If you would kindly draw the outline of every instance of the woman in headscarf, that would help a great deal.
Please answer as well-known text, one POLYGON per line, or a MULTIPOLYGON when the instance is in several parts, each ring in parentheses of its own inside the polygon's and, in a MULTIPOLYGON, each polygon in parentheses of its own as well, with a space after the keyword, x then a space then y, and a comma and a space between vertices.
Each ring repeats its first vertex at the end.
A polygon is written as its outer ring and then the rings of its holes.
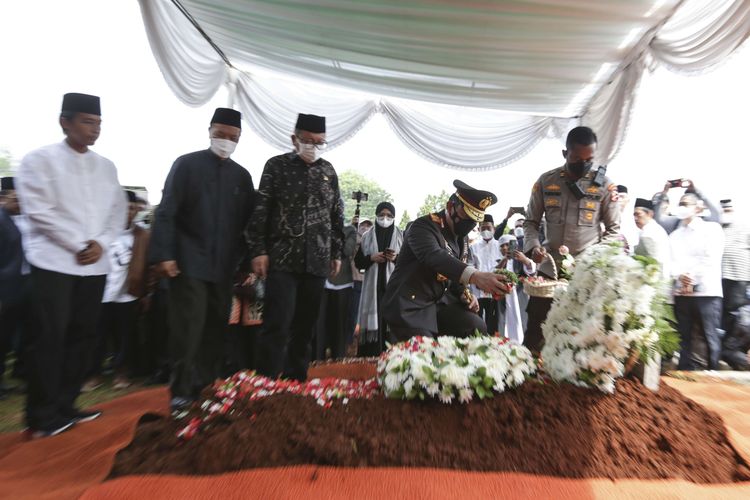
POLYGON ((395 262, 403 242, 403 232, 394 224, 395 218, 395 208, 390 202, 381 202, 376 209, 376 225, 362 236, 361 244, 355 258, 355 264, 359 269, 366 270, 362 286, 359 314, 359 337, 358 356, 379 356, 385 347, 387 328, 386 323, 381 314, 380 307, 387 283, 395 266, 395 262))

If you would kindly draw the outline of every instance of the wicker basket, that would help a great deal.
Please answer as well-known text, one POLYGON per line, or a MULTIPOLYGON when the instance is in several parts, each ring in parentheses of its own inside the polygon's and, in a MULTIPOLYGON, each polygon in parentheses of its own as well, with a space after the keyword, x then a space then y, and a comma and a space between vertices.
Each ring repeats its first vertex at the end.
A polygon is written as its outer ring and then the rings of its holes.
MULTIPOLYGON (((567 280, 547 280, 540 282, 534 282, 524 281, 523 287, 525 292, 530 296, 544 298, 553 298, 558 289, 566 289, 568 285, 567 280)), ((551 263, 556 277, 557 275, 557 268, 554 260, 551 255, 547 254, 547 258, 551 263)))

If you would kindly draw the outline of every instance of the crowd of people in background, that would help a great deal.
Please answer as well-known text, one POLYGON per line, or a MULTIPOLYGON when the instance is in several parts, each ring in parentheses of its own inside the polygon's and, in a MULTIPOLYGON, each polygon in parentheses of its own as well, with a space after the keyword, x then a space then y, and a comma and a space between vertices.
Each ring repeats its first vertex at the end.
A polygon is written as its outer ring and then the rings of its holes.
POLYGON ((546 172, 532 185, 528 207, 512 207, 498 225, 485 209, 498 201, 494 194, 455 181, 456 192, 441 211, 421 217, 402 230, 395 224, 396 206, 383 200, 373 212, 344 222, 344 205, 334 167, 320 156, 327 146, 325 117, 300 113, 290 139, 293 151, 268 159, 256 191, 249 172, 230 158, 241 136, 241 113, 218 107, 208 126, 210 148, 181 156, 173 163, 156 210, 134 192, 121 188, 114 163, 90 150, 100 134, 101 114, 99 97, 66 93, 59 119, 66 139, 27 154, 15 178, 3 178, 0 219, 0 398, 12 389, 2 384, 9 352, 16 353, 12 376, 24 381, 27 396, 26 417, 31 437, 49 436, 98 417, 102 412, 79 410, 74 403, 80 392, 95 390, 111 372, 115 388, 126 388, 137 378, 150 384, 169 383, 173 411, 185 411, 212 380, 242 369, 253 369, 266 376, 305 380, 309 361, 350 356, 376 357, 391 343, 416 335, 487 333, 506 337, 539 352, 544 341, 541 328, 553 299, 527 296, 521 286, 506 290, 493 276, 495 268, 507 269, 522 277, 557 278, 564 254, 576 255, 601 241, 621 241, 626 252, 651 257, 659 263, 681 341, 678 369, 750 368, 750 228, 736 217, 731 199, 716 205, 687 180, 670 181, 655 195, 635 199, 632 217, 638 232, 625 236, 620 228, 630 206, 628 189, 607 178, 606 167, 593 168, 597 139, 592 129, 577 127, 567 136, 563 166, 546 172), (684 188, 675 213, 670 213, 670 193, 684 188))

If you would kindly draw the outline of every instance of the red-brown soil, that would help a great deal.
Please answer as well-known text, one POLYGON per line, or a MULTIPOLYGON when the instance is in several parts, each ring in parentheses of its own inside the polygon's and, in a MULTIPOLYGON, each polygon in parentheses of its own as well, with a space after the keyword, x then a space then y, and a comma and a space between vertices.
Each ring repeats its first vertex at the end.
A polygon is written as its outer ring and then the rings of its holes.
POLYGON ((426 467, 486 471, 507 471, 575 478, 681 479, 701 483, 726 483, 750 480, 750 469, 729 442, 721 418, 664 384, 656 394, 632 380, 619 380, 614 396, 569 385, 540 384, 531 380, 519 388, 486 400, 465 404, 444 405, 436 401, 410 402, 383 399, 336 401, 325 410, 311 398, 289 395, 278 395, 247 403, 237 402, 239 413, 221 416, 187 443, 176 439, 176 433, 188 420, 143 419, 131 445, 118 453, 110 477, 138 474, 211 474, 242 469, 303 464, 314 464, 353 467, 426 467))

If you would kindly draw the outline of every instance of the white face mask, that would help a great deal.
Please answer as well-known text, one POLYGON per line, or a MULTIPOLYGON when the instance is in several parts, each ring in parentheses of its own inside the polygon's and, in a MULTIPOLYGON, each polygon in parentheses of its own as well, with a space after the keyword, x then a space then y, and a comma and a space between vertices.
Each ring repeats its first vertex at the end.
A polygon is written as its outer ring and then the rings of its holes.
POLYGON ((492 239, 493 235, 492 231, 488 230, 483 230, 485 231, 481 231, 480 235, 484 240, 488 240, 492 239))
POLYGON ((514 230, 514 234, 517 238, 519 237, 523 237, 524 235, 524 231, 523 227, 516 227, 514 230))
POLYGON ((211 143, 210 149, 218 156, 224 159, 229 158, 235 150, 237 143, 233 141, 227 139, 213 138, 210 139, 211 143))
POLYGON ((381 227, 386 228, 390 227, 393 224, 394 220, 393 218, 384 216, 381 216, 377 217, 377 224, 381 227))
POLYGON ((297 142, 297 150, 298 154, 306 163, 310 164, 316 162, 320 157, 320 151, 315 145, 311 144, 304 144, 297 142))
POLYGON ((695 215, 695 208, 691 206, 678 206, 675 214, 678 219, 683 220, 695 215))

